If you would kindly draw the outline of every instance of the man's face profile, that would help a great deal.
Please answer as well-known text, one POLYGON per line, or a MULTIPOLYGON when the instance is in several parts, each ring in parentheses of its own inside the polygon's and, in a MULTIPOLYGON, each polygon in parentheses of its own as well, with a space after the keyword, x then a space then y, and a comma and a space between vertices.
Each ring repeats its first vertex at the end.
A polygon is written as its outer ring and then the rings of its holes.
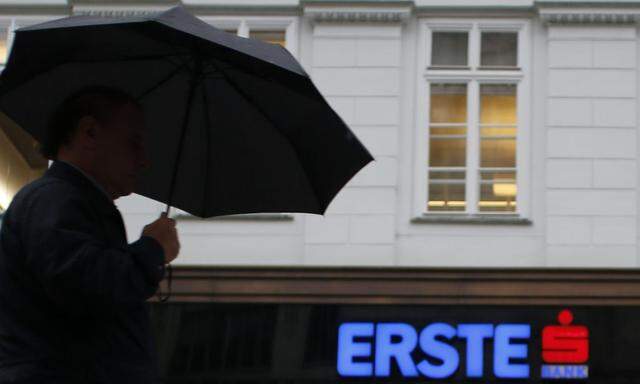
POLYGON ((95 171, 100 175, 100 179, 119 197, 128 195, 134 191, 137 178, 140 172, 148 165, 146 157, 143 138, 144 132, 144 115, 142 110, 133 103, 126 103, 115 108, 111 119, 104 124, 98 123, 95 141, 95 171))

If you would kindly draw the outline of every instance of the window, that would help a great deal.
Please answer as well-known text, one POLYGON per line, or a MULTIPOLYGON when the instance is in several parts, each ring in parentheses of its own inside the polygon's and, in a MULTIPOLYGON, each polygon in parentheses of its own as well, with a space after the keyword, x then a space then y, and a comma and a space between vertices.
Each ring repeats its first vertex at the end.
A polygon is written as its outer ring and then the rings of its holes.
POLYGON ((297 18, 252 16, 242 17, 202 17, 203 20, 218 28, 237 35, 243 37, 255 38, 269 43, 281 45, 291 52, 295 57, 297 53, 297 18))
POLYGON ((528 119, 529 113, 528 22, 515 20, 477 20, 469 23, 456 20, 426 20, 421 25, 420 47, 422 61, 418 63, 418 105, 416 119, 416 165, 414 197, 414 214, 418 216, 436 214, 506 214, 527 216, 529 144, 528 119))
POLYGON ((517 65, 517 33, 509 32, 482 32, 481 37, 481 59, 480 64, 482 69, 496 68, 503 69, 516 69, 517 65))
POLYGON ((432 37, 432 60, 431 64, 433 68, 442 67, 440 68, 453 67, 467 67, 468 59, 468 34, 465 32, 433 32, 432 37))
POLYGON ((254 38, 263 41, 273 44, 277 44, 285 47, 285 31, 271 31, 251 30, 249 36, 250 38, 254 38))

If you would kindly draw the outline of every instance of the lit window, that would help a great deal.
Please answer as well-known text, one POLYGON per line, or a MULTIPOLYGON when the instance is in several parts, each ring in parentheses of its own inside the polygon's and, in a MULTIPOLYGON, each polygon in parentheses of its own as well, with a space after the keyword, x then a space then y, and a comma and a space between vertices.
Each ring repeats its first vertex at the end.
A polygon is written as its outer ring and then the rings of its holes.
POLYGON ((277 44, 285 47, 285 31, 278 31, 250 30, 249 37, 273 44, 277 44))
POLYGON ((420 75, 419 105, 425 106, 419 112, 419 134, 421 138, 418 142, 415 205, 416 214, 442 213, 463 214, 525 214, 520 206, 523 193, 523 177, 528 159, 528 150, 520 153, 523 148, 519 141, 529 136, 526 121, 521 121, 526 105, 521 96, 528 94, 528 68, 524 63, 522 43, 527 23, 523 21, 493 20, 454 23, 449 20, 430 20, 423 23, 423 46, 431 49, 418 56, 428 59, 418 65, 425 70, 420 75))
POLYGON ((467 105, 467 89, 466 84, 431 84, 431 98, 429 144, 429 209, 436 211, 465 211, 465 171, 466 159, 467 105))
POLYGON ((503 84, 499 85, 481 84, 480 89, 480 167, 481 178, 479 211, 515 211, 516 185, 516 131, 517 127, 516 104, 516 86, 512 84, 503 84))
POLYGON ((297 17, 269 16, 262 16, 250 15, 239 16, 208 16, 202 17, 202 20, 228 33, 234 34, 240 37, 260 40, 269 43, 279 45, 286 48, 294 57, 297 57, 297 39, 298 21, 297 17))

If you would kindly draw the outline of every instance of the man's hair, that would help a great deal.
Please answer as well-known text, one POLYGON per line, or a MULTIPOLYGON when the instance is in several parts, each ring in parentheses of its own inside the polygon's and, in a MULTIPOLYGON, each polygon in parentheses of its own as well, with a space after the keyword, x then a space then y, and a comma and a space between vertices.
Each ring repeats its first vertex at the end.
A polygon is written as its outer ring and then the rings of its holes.
POLYGON ((40 152, 46 159, 56 159, 59 148, 66 144, 70 143, 76 131, 79 120, 85 116, 91 116, 102 123, 108 123, 117 108, 129 102, 142 107, 130 94, 120 89, 108 86, 98 85, 91 85, 80 89, 67 97, 57 108, 52 115, 46 128, 45 134, 40 146, 40 152))

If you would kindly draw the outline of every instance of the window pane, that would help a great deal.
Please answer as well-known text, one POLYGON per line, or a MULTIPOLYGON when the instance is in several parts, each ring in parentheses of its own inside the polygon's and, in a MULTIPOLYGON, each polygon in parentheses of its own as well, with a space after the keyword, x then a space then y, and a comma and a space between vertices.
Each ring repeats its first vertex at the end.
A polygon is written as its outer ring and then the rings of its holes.
POLYGON ((515 179, 515 170, 513 171, 491 172, 482 172, 480 190, 479 211, 515 211, 516 205, 517 186, 515 179))
POLYGON ((466 135, 466 127, 462 126, 448 127, 444 126, 433 127, 433 125, 430 129, 431 136, 432 135, 466 135))
POLYGON ((481 39, 481 66, 486 67, 517 67, 517 33, 491 32, 483 32, 481 39))
POLYGON ((429 163, 429 167, 449 167, 460 166, 464 167, 466 163, 466 155, 465 151, 466 145, 466 138, 454 139, 444 139, 431 136, 430 140, 429 163))
POLYGON ((515 172, 510 170, 492 171, 481 170, 481 180, 484 181, 496 182, 505 183, 515 183, 515 172))
POLYGON ((515 151, 516 147, 516 139, 481 139, 481 157, 480 166, 484 168, 489 167, 515 167, 516 161, 515 151))
POLYGON ((278 44, 284 47, 285 45, 285 31, 267 31, 251 30, 249 36, 251 38, 257 39, 266 42, 274 44, 278 44))
POLYGON ((481 137, 485 137, 510 136, 514 138, 516 137, 516 127, 514 126, 512 127, 481 127, 480 133, 481 137))
POLYGON ((516 101, 516 84, 481 84, 480 89, 480 102, 481 106, 480 121, 481 124, 517 124, 516 101))
POLYGON ((432 58, 431 66, 467 66, 468 32, 433 32, 432 37, 432 58))
POLYGON ((467 119, 467 88, 466 84, 431 84, 431 92, 430 123, 465 123, 467 119))
POLYGON ((465 170, 457 171, 453 171, 445 170, 447 171, 442 171, 435 169, 431 169, 429 172, 429 179, 432 181, 444 182, 449 181, 459 181, 464 182, 465 174, 465 170))
POLYGON ((429 188, 429 194, 428 211, 465 211, 465 184, 448 184, 430 183, 429 188))

